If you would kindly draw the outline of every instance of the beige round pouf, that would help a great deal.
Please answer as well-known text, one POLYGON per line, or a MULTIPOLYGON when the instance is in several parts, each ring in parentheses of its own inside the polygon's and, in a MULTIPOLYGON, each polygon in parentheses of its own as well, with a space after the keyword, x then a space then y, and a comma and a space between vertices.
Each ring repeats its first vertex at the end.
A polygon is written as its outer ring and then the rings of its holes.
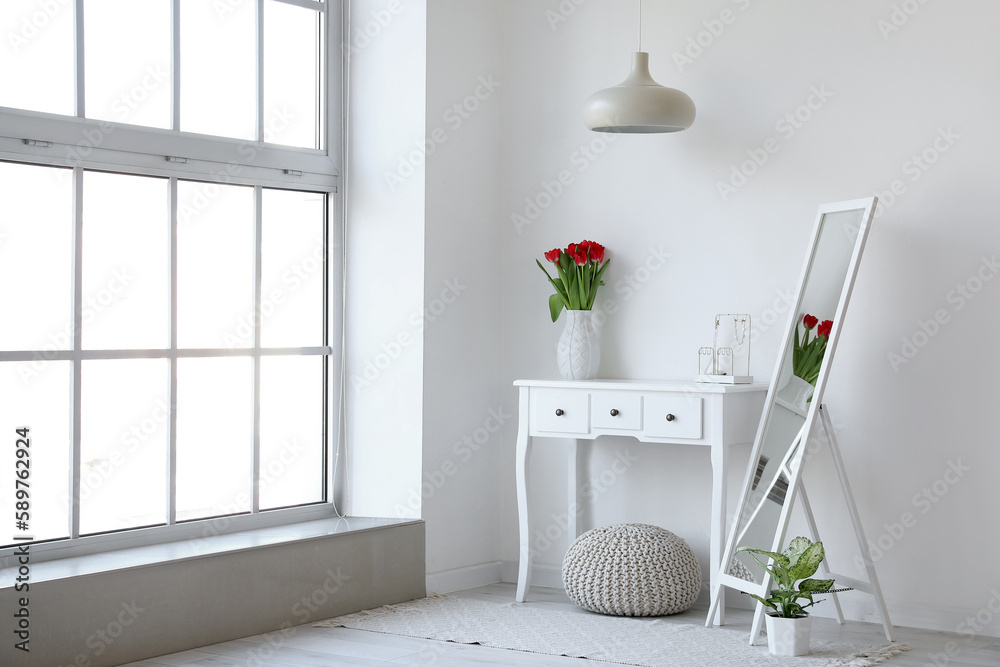
POLYGON ((574 603, 593 612, 622 616, 658 616, 678 613, 687 609, 696 601, 702 582, 701 568, 691 548, 682 538, 660 527, 644 524, 619 524, 593 529, 580 536, 569 549, 563 563, 563 580, 567 594, 574 603))

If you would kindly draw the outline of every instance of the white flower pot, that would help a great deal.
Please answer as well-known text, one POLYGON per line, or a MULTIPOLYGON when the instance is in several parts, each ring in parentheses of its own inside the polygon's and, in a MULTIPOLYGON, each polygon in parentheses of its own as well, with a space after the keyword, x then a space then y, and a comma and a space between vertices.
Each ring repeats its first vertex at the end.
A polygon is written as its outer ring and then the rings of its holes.
POLYGON ((564 328, 557 345, 557 361, 560 373, 563 378, 571 380, 591 379, 596 377, 600 362, 600 348, 598 335, 593 323, 592 310, 566 310, 562 315, 565 319, 564 328))
POLYGON ((810 654, 811 616, 804 616, 797 618, 784 618, 767 614, 765 618, 769 652, 774 655, 787 656, 800 656, 810 654))

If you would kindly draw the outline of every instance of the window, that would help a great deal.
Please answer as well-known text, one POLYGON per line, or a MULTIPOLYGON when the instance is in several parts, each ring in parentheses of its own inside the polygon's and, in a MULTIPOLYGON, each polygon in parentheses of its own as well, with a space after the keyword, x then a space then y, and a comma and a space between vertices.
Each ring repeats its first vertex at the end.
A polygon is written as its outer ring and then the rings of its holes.
POLYGON ((31 537, 33 553, 71 554, 221 532, 223 527, 264 525, 331 514, 335 430, 328 427, 338 398, 334 372, 339 349, 334 246, 339 142, 327 129, 340 126, 339 94, 327 73, 339 70, 339 55, 326 37, 341 30, 338 3, 308 0, 4 0, 0 13, 0 143, 0 405, 0 556, 10 553, 17 537, 31 537), (25 426, 30 444, 18 463, 16 441, 25 426), (24 528, 15 524, 15 511, 29 514, 24 528))

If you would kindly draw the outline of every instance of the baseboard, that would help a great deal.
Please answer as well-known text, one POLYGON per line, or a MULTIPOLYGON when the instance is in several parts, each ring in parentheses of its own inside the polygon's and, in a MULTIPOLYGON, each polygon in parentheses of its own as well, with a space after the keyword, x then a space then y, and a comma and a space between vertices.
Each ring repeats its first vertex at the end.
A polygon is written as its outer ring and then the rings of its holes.
MULTIPOLYGON (((994 637, 1000 637, 1000 613, 994 613, 994 608, 1000 612, 1000 593, 995 593, 995 599, 990 599, 989 604, 978 610, 963 609, 901 602, 890 600, 886 602, 891 622, 894 626, 915 628, 960 634, 965 637, 976 635, 994 637)), ((839 596, 845 619, 879 624, 883 621, 875 606, 874 598, 870 595, 846 593, 839 596)), ((814 616, 835 617, 835 609, 832 603, 826 603, 813 609, 814 616)))
POLYGON ((426 574, 426 588, 427 592, 445 593, 487 585, 501 581, 501 561, 495 561, 466 567, 426 574))
MULTIPOLYGON (((562 572, 561 566, 541 564, 535 564, 532 569, 531 585, 549 588, 563 589, 562 572)), ((502 581, 506 583, 517 583, 519 566, 517 561, 502 561, 502 581)))

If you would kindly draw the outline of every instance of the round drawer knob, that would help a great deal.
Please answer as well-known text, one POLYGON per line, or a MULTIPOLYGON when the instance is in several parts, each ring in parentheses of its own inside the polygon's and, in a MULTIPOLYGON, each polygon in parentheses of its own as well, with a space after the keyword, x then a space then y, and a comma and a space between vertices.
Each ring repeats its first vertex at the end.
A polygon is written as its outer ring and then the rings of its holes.
POLYGON ((667 414, 666 416, 666 420, 669 422, 671 422, 675 420, 676 419, 675 415, 671 414, 667 414))
POLYGON ((611 409, 610 411, 610 415, 613 416, 618 416, 619 412, 617 409, 611 409))
POLYGON ((564 413, 565 412, 561 409, 556 409, 555 412, 556 416, 562 416, 564 413))

